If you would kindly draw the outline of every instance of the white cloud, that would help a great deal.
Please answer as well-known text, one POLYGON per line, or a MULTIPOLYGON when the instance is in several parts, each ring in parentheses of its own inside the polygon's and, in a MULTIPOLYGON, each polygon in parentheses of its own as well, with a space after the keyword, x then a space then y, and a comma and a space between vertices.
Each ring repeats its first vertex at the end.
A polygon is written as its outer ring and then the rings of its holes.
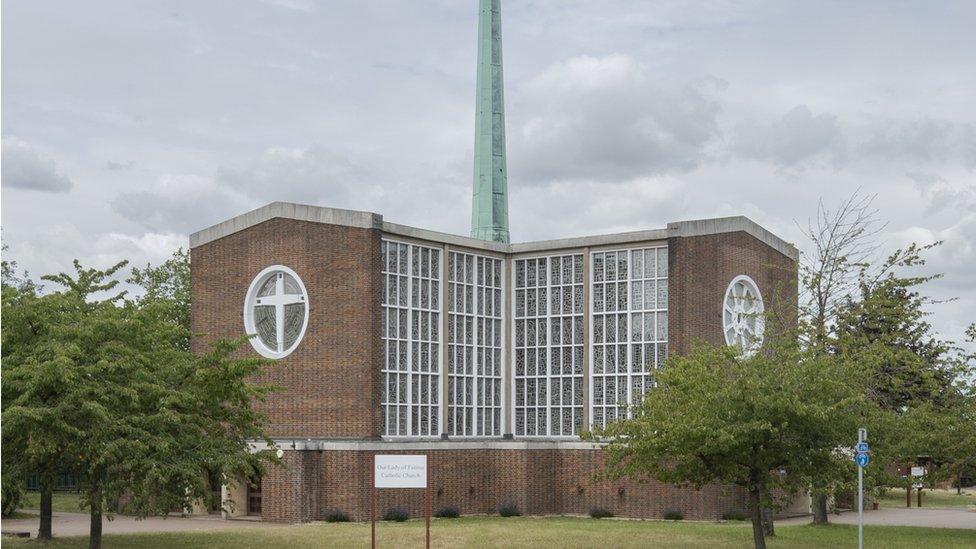
MULTIPOLYGON (((945 229, 935 230, 923 227, 913 227, 895 232, 890 239, 899 245, 905 245, 912 242, 923 244, 943 242, 927 254, 928 261, 924 272, 941 273, 945 276, 937 282, 938 286, 954 291, 959 294, 966 293, 976 287, 976 223, 976 209, 972 209, 960 217, 951 225, 945 229)), ((972 320, 976 321, 976 314, 972 320)))
POLYGON ((843 162, 847 156, 847 147, 836 116, 826 113, 814 114, 807 105, 799 105, 775 120, 765 123, 746 121, 739 123, 733 135, 732 150, 743 157, 774 162, 781 167, 790 167, 816 162, 831 164, 843 162))
POLYGON ((960 165, 971 170, 976 169, 976 124, 923 117, 912 120, 906 120, 895 118, 881 118, 873 121, 861 131, 865 134, 857 151, 858 155, 875 156, 886 160, 915 165, 932 163, 960 165))
POLYGON ((544 184, 557 179, 620 181, 651 174, 665 174, 692 170, 704 160, 708 143, 717 136, 719 104, 700 85, 668 86, 654 78, 651 72, 629 55, 616 54, 603 57, 580 56, 552 64, 528 81, 514 108, 520 115, 510 129, 508 140, 513 178, 527 185, 544 184))
POLYGON ((73 184, 69 178, 58 171, 55 161, 39 153, 28 143, 14 137, 2 137, 2 183, 4 187, 8 187, 45 192, 67 192, 71 190, 73 184))
POLYGON ((218 172, 216 182, 221 188, 242 193, 263 201, 283 200, 304 203, 315 203, 323 200, 338 204, 348 204, 350 194, 371 192, 369 187, 378 183, 368 181, 366 170, 352 162, 347 156, 322 147, 290 148, 276 146, 268 149, 253 163, 243 169, 223 169, 218 172))
POLYGON ((313 0, 261 0, 268 4, 275 6, 303 12, 312 12, 315 8, 315 4, 313 0))
POLYGON ((220 186, 211 178, 192 175, 181 175, 163 174, 158 177, 150 187, 121 193, 111 200, 113 210, 125 218, 151 231, 169 231, 186 234, 242 212, 252 203, 232 190, 220 186))
POLYGON ((9 257, 17 261, 20 267, 28 269, 32 278, 38 278, 42 275, 73 271, 72 260, 79 259, 85 267, 107 268, 127 258, 132 266, 141 266, 149 262, 157 264, 170 257, 177 248, 187 246, 184 235, 173 233, 145 233, 138 235, 111 233, 91 235, 71 223, 63 223, 39 228, 29 243, 19 242, 10 243, 9 257))

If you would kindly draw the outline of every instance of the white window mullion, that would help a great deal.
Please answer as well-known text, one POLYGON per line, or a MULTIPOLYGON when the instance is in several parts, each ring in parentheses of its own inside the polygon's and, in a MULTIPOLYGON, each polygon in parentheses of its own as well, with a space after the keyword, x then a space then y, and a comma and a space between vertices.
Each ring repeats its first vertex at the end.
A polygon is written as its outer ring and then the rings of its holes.
POLYGON ((478 367, 479 363, 478 324, 478 315, 477 306, 478 302, 477 263, 477 256, 470 256, 471 266, 471 279, 470 283, 471 291, 471 310, 470 314, 472 325, 471 356, 471 371, 469 375, 472 389, 470 400, 468 404, 469 408, 470 420, 471 427, 469 433, 472 436, 477 436, 478 430, 477 422, 478 416, 477 408, 479 404, 478 399, 478 367))
POLYGON ((414 278, 412 274, 412 267, 413 255, 412 250, 413 246, 406 246, 407 261, 406 270, 407 283, 406 287, 407 295, 406 301, 407 305, 406 355, 407 367, 407 395, 406 400, 407 418, 406 423, 408 436, 415 434, 415 432, 412 424, 414 407, 413 390, 414 373, 413 362, 413 343, 414 308, 412 300, 413 296, 413 288, 414 278))

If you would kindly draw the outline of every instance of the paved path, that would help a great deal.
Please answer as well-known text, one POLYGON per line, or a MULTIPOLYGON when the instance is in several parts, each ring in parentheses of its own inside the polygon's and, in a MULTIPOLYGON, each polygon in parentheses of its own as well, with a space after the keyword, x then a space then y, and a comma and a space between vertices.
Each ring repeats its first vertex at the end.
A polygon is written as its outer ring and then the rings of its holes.
MULTIPOLYGON (((885 508, 864 512, 864 525, 909 526, 948 528, 976 529, 976 513, 963 508, 950 509, 946 508, 939 509, 923 508, 885 508)), ((832 523, 843 524, 857 524, 859 515, 855 512, 845 512, 840 515, 830 515, 829 519, 832 523)), ((782 525, 810 523, 811 517, 799 517, 775 522, 782 525)))
MULTIPOLYGON (((282 525, 252 520, 225 520, 217 516, 197 516, 185 518, 175 515, 167 517, 154 517, 138 520, 133 517, 116 515, 114 520, 103 520, 103 533, 110 534, 156 532, 211 531, 250 528, 274 528, 282 525)), ((88 535, 90 524, 88 514, 56 512, 53 515, 53 535, 57 537, 88 535)), ((33 518, 2 520, 2 532, 20 532, 29 531, 32 538, 36 538, 39 526, 39 518, 33 518)), ((38 514, 37 510, 24 510, 24 512, 38 514)))
MULTIPOLYGON (((103 522, 103 533, 110 534, 158 532, 211 531, 250 528, 275 528, 283 525, 252 520, 224 520, 217 516, 200 516, 184 518, 179 516, 155 517, 139 520, 132 517, 117 515, 114 520, 103 522)), ((960 509, 912 509, 885 508, 875 511, 865 511, 865 524, 976 529, 976 512, 960 509)), ((55 536, 76 536, 87 535, 89 531, 89 518, 88 514, 54 512, 53 532, 55 536)), ((2 532, 30 532, 32 538, 36 538, 38 527, 38 517, 23 519, 2 520, 2 532)), ((830 515, 831 522, 839 524, 857 524, 857 512, 846 512, 840 515, 830 515)), ((778 525, 805 524, 810 522, 810 517, 798 517, 777 521, 778 525)), ((38 512, 26 510, 31 513, 38 512)))

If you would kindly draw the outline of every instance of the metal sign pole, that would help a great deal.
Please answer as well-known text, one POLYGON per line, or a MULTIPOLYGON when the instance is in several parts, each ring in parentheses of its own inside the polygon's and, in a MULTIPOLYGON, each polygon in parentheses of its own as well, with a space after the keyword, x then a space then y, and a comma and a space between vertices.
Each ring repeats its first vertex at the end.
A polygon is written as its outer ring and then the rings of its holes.
POLYGON ((376 549, 375 526, 375 521, 376 493, 375 454, 373 467, 371 467, 371 486, 370 490, 371 492, 370 505, 371 527, 371 549, 376 549))
MULTIPOLYGON (((857 471, 858 473, 858 548, 863 549, 863 470, 864 466, 860 463, 858 463, 857 471)), ((858 451, 861 450, 860 444, 866 442, 867 434, 867 430, 861 427, 858 431, 858 451)))
POLYGON ((428 471, 428 455, 405 455, 397 454, 385 455, 373 454, 373 464, 370 508, 371 520, 371 548, 375 549, 376 545, 375 525, 376 521, 376 501, 378 489, 393 488, 424 489, 424 497, 426 536, 426 548, 430 548, 430 503, 428 471))
POLYGON ((863 549, 863 468, 858 467, 858 545, 859 549, 863 549))

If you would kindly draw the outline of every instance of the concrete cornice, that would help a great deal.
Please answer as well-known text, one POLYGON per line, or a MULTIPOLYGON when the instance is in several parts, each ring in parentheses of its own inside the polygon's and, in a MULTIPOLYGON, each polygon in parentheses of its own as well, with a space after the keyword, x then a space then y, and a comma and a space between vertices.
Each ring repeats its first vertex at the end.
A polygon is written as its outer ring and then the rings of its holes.
POLYGON ((527 253, 565 249, 572 249, 590 247, 596 247, 647 241, 666 240, 668 234, 665 229, 655 229, 620 233, 568 238, 510 244, 511 253, 527 253))
MULTIPOLYGON (((603 448, 605 444, 572 440, 500 440, 496 439, 474 440, 410 440, 400 439, 378 440, 361 440, 285 438, 272 440, 273 446, 286 451, 291 450, 361 451, 410 451, 465 450, 597 450, 603 448)), ((253 451, 269 450, 270 446, 263 442, 252 442, 250 445, 253 451)))
POLYGON ((416 228, 384 221, 380 214, 282 202, 274 202, 267 205, 194 233, 190 235, 190 247, 194 248, 243 230, 274 218, 282 218, 360 228, 377 229, 389 235, 504 254, 520 254, 610 246, 652 241, 663 241, 670 237, 689 237, 728 233, 741 231, 749 234, 793 260, 798 260, 798 250, 793 246, 744 216, 674 222, 668 224, 666 229, 658 229, 570 238, 509 244, 481 240, 463 236, 416 228))
POLYGON ((189 235, 190 247, 194 248, 275 218, 281 218, 361 228, 373 228, 382 229, 383 219, 381 215, 375 213, 281 202, 274 202, 189 235))
POLYGON ((382 229, 386 233, 392 235, 450 245, 500 253, 505 254, 510 253, 510 244, 483 240, 430 230, 416 228, 384 221, 382 229))
POLYGON ((785 241, 746 217, 742 216, 731 217, 684 221, 668 223, 667 228, 669 237, 689 237, 728 233, 741 231, 749 234, 796 262, 799 257, 798 251, 794 245, 785 241))

